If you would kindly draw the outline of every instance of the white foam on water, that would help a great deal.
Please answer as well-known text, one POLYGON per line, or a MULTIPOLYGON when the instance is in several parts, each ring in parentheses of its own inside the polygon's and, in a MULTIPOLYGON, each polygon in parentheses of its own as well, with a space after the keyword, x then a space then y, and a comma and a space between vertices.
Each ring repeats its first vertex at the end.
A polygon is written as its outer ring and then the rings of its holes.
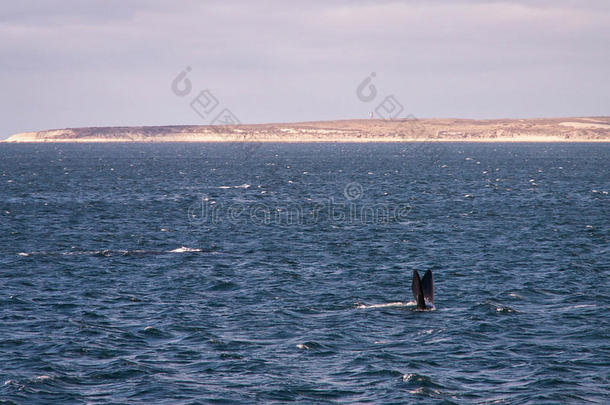
POLYGON ((251 185, 249 184, 241 184, 243 185, 229 186, 228 186, 225 185, 217 187, 220 189, 229 189, 233 188, 240 189, 238 188, 246 189, 251 187, 251 185))
POLYGON ((382 308, 391 307, 402 307, 411 306, 417 304, 414 302, 389 302, 391 303, 375 304, 368 305, 364 304, 360 304, 362 303, 356 305, 355 308, 360 309, 382 308))
POLYGON ((203 249, 195 248, 191 248, 183 246, 182 247, 169 251, 171 253, 177 253, 196 252, 201 252, 202 250, 203 249))
POLYGON ((98 250, 76 250, 60 252, 47 252, 43 251, 39 252, 19 252, 18 255, 24 257, 35 255, 55 255, 68 256, 91 255, 113 256, 118 255, 141 254, 156 254, 179 253, 202 252, 202 249, 198 248, 191 248, 184 246, 168 251, 158 250, 112 250, 108 249, 98 250))

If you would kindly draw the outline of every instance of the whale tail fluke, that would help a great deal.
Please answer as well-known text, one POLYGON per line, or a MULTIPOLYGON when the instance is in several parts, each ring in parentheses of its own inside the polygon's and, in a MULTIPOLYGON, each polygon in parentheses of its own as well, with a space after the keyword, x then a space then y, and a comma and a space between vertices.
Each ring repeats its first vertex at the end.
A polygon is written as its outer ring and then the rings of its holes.
POLYGON ((422 280, 422 287, 424 298, 427 301, 431 304, 434 304, 434 287, 433 276, 431 270, 427 270, 422 280))
POLYGON ((413 294, 416 302, 417 302, 417 309, 422 310, 426 309, 426 300, 432 305, 434 301, 433 282, 433 278, 431 270, 426 271, 423 279, 421 279, 417 270, 413 270, 412 290, 413 294))
POLYGON ((422 284, 418 271, 414 270, 413 272, 412 289, 413 294, 416 302, 417 302, 417 309, 425 309, 425 302, 422 284))

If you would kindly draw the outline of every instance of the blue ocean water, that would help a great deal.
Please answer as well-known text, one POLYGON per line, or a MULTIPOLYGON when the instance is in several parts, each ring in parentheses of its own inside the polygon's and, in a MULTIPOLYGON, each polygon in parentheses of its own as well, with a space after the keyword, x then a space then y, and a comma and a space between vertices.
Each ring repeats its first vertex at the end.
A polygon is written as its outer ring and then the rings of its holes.
POLYGON ((610 144, 127 144, 1 144, 0 149, 0 404, 217 403, 444 403, 449 404, 610 403, 610 203, 610 144), (413 269, 434 271, 436 309, 416 312, 410 286, 413 269))

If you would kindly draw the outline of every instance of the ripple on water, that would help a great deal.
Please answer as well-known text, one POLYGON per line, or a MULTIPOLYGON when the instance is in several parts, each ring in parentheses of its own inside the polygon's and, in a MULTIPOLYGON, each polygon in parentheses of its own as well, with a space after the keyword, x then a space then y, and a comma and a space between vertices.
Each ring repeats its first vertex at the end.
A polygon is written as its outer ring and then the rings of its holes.
POLYGON ((397 145, 259 145, 253 159, 235 161, 240 145, 216 144, 168 145, 0 145, 0 175, 15 181, 4 185, 0 209, 0 400, 9 403, 319 403, 606 403, 610 393, 607 374, 609 253, 606 230, 610 228, 607 205, 608 145, 566 144, 442 144, 432 160, 426 149, 397 145), (416 312, 410 285, 413 268, 434 270, 436 311, 416 312), (349 200, 343 192, 350 182, 362 187, 359 198, 349 200), (402 207, 405 218, 374 217, 402 207), (196 222, 188 215, 198 207, 196 222))

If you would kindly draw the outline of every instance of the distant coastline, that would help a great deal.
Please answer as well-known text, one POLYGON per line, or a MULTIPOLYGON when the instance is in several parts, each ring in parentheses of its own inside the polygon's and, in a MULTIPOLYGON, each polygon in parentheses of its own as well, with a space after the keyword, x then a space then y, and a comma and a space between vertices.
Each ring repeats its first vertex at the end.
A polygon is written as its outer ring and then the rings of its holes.
POLYGON ((610 117, 572 117, 566 118, 514 119, 471 120, 467 119, 419 119, 385 120, 378 119, 322 121, 311 122, 213 126, 207 125, 121 127, 95 127, 48 130, 15 134, 3 141, 8 143, 85 142, 107 143, 114 142, 141 142, 145 143, 166 142, 284 142, 288 143, 315 142, 610 142, 610 117))

